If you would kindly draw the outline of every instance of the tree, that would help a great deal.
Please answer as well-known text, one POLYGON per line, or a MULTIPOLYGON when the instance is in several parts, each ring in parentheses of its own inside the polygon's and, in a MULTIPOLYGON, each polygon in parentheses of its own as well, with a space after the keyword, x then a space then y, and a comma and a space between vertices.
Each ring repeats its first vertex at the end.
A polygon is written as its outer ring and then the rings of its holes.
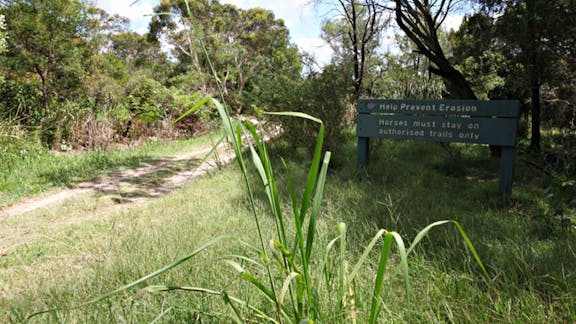
POLYGON ((183 73, 195 72, 199 77, 206 76, 207 83, 212 85, 210 92, 216 95, 216 88, 220 89, 229 105, 238 113, 248 106, 259 93, 258 82, 277 73, 285 73, 297 78, 300 70, 299 57, 296 46, 290 43, 288 30, 281 19, 276 19, 271 11, 258 8, 243 10, 231 5, 223 5, 216 1, 190 1, 175 0, 163 2, 155 8, 156 15, 150 25, 152 39, 157 39, 164 35, 174 47, 174 51, 179 63, 178 72, 183 73), (202 47, 206 48, 208 57, 204 53, 202 47), (212 79, 212 67, 216 74, 212 79))
POLYGON ((375 79, 374 91, 377 97, 393 99, 403 99, 407 98, 418 99, 436 99, 441 98, 444 87, 441 78, 432 74, 427 70, 430 64, 427 58, 416 52, 415 44, 407 37, 401 34, 396 34, 395 41, 400 50, 400 54, 384 53, 379 58, 380 64, 377 69, 380 73, 375 79))
POLYGON ((536 151, 540 149, 541 107, 541 93, 543 85, 554 86, 561 86, 563 78, 562 66, 567 68, 574 67, 574 58, 576 50, 576 21, 572 18, 576 16, 576 9, 572 0, 545 1, 541 0, 479 0, 485 10, 496 17, 497 34, 507 58, 513 63, 520 67, 523 75, 520 79, 524 87, 528 88, 531 107, 531 148, 536 151))
POLYGON ((0 15, 0 54, 6 52, 7 48, 6 32, 5 31, 6 27, 5 22, 5 17, 4 15, 0 15))
POLYGON ((150 42, 147 34, 143 35, 133 32, 124 31, 120 33, 113 33, 108 36, 110 46, 107 52, 111 53, 116 58, 122 60, 127 69, 133 73, 139 70, 145 70, 158 80, 163 80, 170 74, 172 65, 168 58, 166 53, 163 51, 159 42, 150 42))
POLYGON ((382 7, 378 5, 377 1, 371 0, 357 1, 359 0, 338 0, 338 5, 339 18, 327 21, 323 27, 323 37, 331 46, 335 53, 339 53, 342 60, 341 64, 351 64, 353 68, 354 95, 354 99, 358 99, 363 94, 370 91, 364 83, 368 64, 371 58, 375 57, 377 47, 379 46, 381 34, 388 21, 385 11, 382 7))
POLYGON ((470 85, 461 72, 456 69, 447 57, 440 43, 438 32, 449 14, 455 9, 459 1, 455 0, 435 0, 431 1, 425 0, 394 0, 395 5, 394 9, 396 21, 398 25, 407 36, 414 42, 417 47, 418 52, 427 57, 432 63, 429 68, 430 72, 442 77, 447 91, 445 95, 446 98, 462 99, 478 99, 470 85))
MULTIPOLYGON (((452 55, 451 59, 457 69, 462 72, 464 76, 469 82, 474 92, 480 99, 487 100, 493 96, 495 91, 500 93, 505 81, 502 73, 506 66, 506 58, 500 47, 497 36, 497 32, 494 19, 483 12, 479 12, 468 16, 465 16, 458 30, 449 32, 449 38, 452 55)), ((503 94, 498 94, 498 98, 492 99, 502 99, 503 94)))
POLYGON ((50 1, 28 0, 16 0, 6 3, 2 9, 2 13, 6 15, 9 28, 8 40, 9 46, 6 62, 10 69, 27 73, 34 73, 40 78, 41 84, 43 115, 48 116, 53 101, 59 99, 64 92, 78 83, 83 73, 82 61, 87 40, 87 29, 88 17, 87 8, 83 3, 73 0, 56 0, 50 1))

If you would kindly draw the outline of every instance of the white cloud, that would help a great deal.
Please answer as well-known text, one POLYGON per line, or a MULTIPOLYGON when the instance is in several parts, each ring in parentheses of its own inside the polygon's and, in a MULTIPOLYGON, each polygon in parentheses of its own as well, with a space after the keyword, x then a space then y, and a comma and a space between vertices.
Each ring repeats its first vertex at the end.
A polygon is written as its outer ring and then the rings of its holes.
POLYGON ((135 3, 135 0, 96 0, 96 6, 104 10, 110 14, 118 14, 131 20, 131 28, 136 32, 142 34, 147 32, 149 22, 155 5, 159 4, 159 0, 141 0, 135 3))
POLYGON ((320 66, 324 66, 330 62, 333 52, 329 45, 321 38, 317 37, 318 38, 298 38, 297 43, 298 47, 303 51, 313 55, 320 66))
POLYGON ((458 29, 462 23, 464 16, 465 15, 457 15, 453 14, 448 16, 443 23, 443 26, 444 30, 449 31, 452 29, 454 30, 458 30, 458 29))

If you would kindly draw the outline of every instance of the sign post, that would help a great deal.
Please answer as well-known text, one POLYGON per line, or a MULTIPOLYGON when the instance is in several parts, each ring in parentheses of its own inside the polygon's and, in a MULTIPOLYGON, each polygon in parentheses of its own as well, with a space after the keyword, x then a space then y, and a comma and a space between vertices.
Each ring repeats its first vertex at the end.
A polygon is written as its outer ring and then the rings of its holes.
POLYGON ((499 191, 504 194, 511 194, 514 169, 514 158, 519 109, 519 102, 511 100, 488 101, 468 100, 395 100, 359 99, 357 107, 358 167, 363 167, 368 164, 369 156, 369 138, 405 139, 426 141, 466 143, 495 145, 501 147, 499 191))

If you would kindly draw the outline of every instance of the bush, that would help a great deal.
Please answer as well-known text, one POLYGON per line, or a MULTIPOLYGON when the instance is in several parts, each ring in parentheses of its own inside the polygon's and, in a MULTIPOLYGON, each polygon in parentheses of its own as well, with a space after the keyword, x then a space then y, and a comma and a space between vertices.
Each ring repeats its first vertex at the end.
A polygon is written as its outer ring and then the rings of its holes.
MULTIPOLYGON (((342 139, 342 130, 353 121, 352 114, 353 110, 352 87, 351 81, 346 79, 346 74, 341 72, 339 66, 329 65, 320 73, 311 73, 301 82, 294 81, 290 82, 279 82, 282 86, 273 86, 268 96, 271 100, 268 107, 275 111, 297 111, 316 116, 324 121, 326 133, 325 144, 326 149, 334 151, 342 139)), ((311 121, 292 118, 277 118, 283 128, 285 138, 295 146, 302 146, 312 149, 317 133, 317 127, 311 121)))
POLYGON ((0 120, 0 165, 10 165, 17 162, 22 157, 33 154, 41 149, 41 148, 37 140, 33 138, 20 126, 12 122, 4 120, 0 120))
POLYGON ((81 147, 93 150, 97 149, 106 150, 113 142, 115 133, 112 121, 106 116, 99 118, 92 113, 89 113, 84 116, 73 121, 70 126, 70 131, 69 140, 76 149, 81 147))

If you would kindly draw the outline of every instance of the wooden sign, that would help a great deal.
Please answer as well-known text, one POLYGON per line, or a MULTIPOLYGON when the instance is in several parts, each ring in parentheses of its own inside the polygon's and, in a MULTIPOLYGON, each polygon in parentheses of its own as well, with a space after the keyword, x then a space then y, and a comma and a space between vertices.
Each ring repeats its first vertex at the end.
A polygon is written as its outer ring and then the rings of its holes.
POLYGON ((496 145, 501 147, 500 176, 500 193, 511 194, 513 173, 514 156, 519 110, 519 102, 510 100, 494 101, 462 100, 393 100, 359 99, 357 109, 358 163, 360 167, 367 165, 369 152, 369 138, 379 138, 402 139, 443 142, 453 142, 496 145))

